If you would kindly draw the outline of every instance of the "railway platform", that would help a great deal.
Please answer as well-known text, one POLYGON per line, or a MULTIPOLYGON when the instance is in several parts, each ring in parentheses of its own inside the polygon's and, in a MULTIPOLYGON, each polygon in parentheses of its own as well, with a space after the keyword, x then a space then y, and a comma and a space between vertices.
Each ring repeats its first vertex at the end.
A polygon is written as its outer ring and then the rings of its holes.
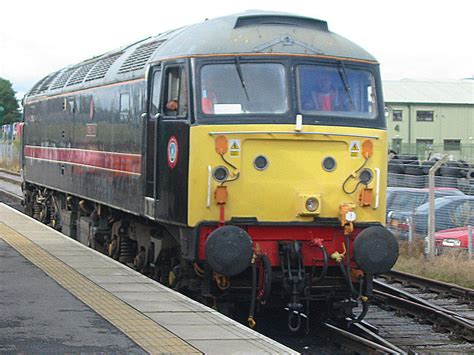
POLYGON ((94 352, 121 353, 199 353, 214 354, 237 353, 296 353, 292 349, 280 344, 201 304, 160 284, 11 208, 0 202, 0 351, 29 353, 48 352, 73 353, 94 352))

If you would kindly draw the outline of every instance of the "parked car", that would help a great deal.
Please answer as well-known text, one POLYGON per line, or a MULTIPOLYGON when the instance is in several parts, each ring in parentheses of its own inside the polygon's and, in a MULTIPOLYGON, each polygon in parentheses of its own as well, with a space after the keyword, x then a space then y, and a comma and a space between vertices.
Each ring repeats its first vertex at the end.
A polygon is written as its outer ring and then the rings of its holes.
MULTIPOLYGON (((416 188, 400 187, 387 187, 387 205, 386 209, 387 223, 389 214, 394 211, 408 211, 412 213, 414 209, 427 202, 429 197, 429 188, 424 188, 420 189, 416 188)), ((435 190, 435 198, 449 196, 464 196, 465 194, 461 191, 455 188, 436 187, 435 190)))
MULTIPOLYGON (((470 225, 474 224, 474 196, 465 196, 451 196, 435 198, 435 231, 437 231, 470 225)), ((422 237, 426 236, 428 231, 429 202, 418 207, 413 211, 402 211, 392 212, 388 218, 387 228, 402 239, 408 239, 410 226, 413 222, 413 230, 416 235, 422 237)))
MULTIPOLYGON (((435 234, 435 246, 436 254, 441 254, 444 249, 468 249, 468 227, 466 226, 445 230, 441 230, 435 234)), ((472 228, 473 237, 474 235, 474 225, 472 228)))

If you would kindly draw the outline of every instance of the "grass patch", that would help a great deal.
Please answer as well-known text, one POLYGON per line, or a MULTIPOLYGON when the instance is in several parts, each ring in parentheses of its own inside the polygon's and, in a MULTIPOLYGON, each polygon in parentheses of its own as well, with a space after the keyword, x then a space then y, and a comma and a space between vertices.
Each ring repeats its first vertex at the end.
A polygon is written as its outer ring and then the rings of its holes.
POLYGON ((11 162, 1 161, 0 159, 0 169, 2 169, 18 173, 20 172, 20 163, 16 162, 11 162))
POLYGON ((474 259, 470 261, 467 256, 467 252, 462 250, 449 250, 439 256, 436 256, 433 261, 429 262, 424 259, 423 250, 423 245, 422 241, 418 240, 414 242, 411 257, 408 252, 408 242, 400 242, 400 256, 394 268, 395 270, 402 271, 425 277, 459 285, 465 287, 474 288, 474 259))

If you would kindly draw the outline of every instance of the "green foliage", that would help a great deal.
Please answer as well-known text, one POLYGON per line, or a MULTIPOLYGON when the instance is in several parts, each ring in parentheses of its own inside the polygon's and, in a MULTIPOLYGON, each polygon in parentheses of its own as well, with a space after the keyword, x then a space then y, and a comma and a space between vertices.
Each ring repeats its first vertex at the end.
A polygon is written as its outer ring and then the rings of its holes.
POLYGON ((6 79, 0 78, 0 105, 4 108, 3 117, 3 121, 0 116, 0 124, 7 124, 19 121, 20 116, 19 115, 18 107, 18 103, 15 97, 15 92, 12 87, 12 83, 6 79))

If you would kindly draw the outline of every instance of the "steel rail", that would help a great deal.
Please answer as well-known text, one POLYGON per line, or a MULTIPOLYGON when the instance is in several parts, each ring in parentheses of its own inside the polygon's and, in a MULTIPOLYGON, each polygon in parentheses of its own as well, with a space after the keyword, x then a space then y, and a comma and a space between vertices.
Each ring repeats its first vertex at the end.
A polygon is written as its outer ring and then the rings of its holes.
POLYGON ((1 188, 0 189, 0 197, 3 197, 14 202, 15 203, 20 203, 23 201, 23 197, 21 196, 19 196, 13 193, 8 191, 1 188))
POLYGON ((449 295, 468 303, 474 304, 474 289, 466 288, 453 284, 427 278, 403 272, 393 270, 381 276, 391 282, 396 281, 401 283, 404 285, 411 285, 424 290, 428 290, 445 295, 449 295))
POLYGON ((379 280, 373 280, 375 288, 386 293, 389 293, 396 296, 407 299, 412 301, 435 309, 439 311, 462 319, 466 319, 474 321, 474 317, 467 316, 463 316, 463 315, 457 312, 449 310, 441 306, 435 304, 402 289, 392 286, 386 283, 379 280))
POLYGON ((357 333, 365 333, 365 329, 372 334, 366 337, 344 329, 329 323, 322 324, 331 335, 332 340, 337 340, 337 342, 344 345, 352 350, 364 353, 372 353, 397 354, 406 354, 406 352, 385 340, 362 326, 358 329, 357 333))
POLYGON ((12 175, 20 177, 18 176, 21 176, 21 174, 16 172, 11 171, 6 169, 0 168, 0 172, 3 173, 12 175))
POLYGON ((472 342, 474 341, 474 323, 465 318, 460 315, 453 315, 435 307, 430 306, 417 302, 412 299, 406 299, 397 294, 393 294, 374 289, 374 301, 381 305, 386 305, 391 308, 416 317, 420 317, 430 322, 436 327, 442 328, 448 330, 453 334, 472 342))
POLYGON ((20 174, 9 171, 8 170, 0 169, 0 180, 5 181, 9 183, 17 185, 21 185, 22 181, 21 176, 20 174))

